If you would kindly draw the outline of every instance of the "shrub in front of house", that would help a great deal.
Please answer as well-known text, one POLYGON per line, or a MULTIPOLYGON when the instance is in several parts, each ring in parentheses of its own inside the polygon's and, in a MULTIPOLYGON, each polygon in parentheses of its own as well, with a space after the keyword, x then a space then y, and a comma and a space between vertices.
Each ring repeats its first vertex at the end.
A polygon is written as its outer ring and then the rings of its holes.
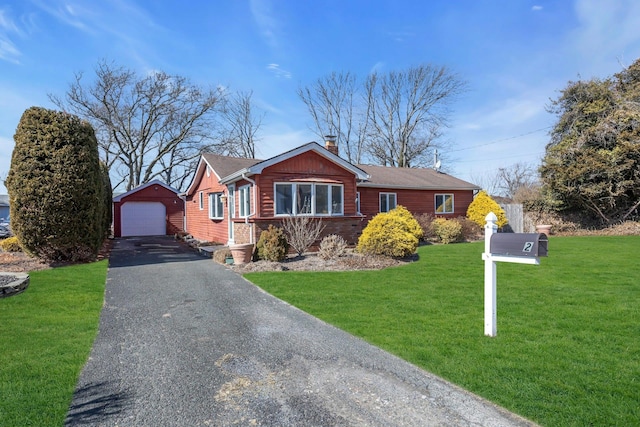
POLYGON ((481 227, 484 227, 486 222, 485 218, 491 211, 498 217, 497 224, 502 229, 508 222, 505 212, 496 201, 491 198, 486 191, 482 190, 476 196, 468 208, 467 213, 467 217, 481 227))
POLYGON ((290 215, 282 220, 282 227, 286 234, 288 244, 296 252, 297 256, 302 256, 318 239, 325 227, 321 219, 314 219, 307 216, 290 215))
POLYGON ((15 143, 9 172, 5 183, 10 197, 11 228, 25 251, 48 261, 87 261, 95 258, 104 239, 106 201, 99 160, 97 140, 91 125, 70 114, 32 106, 23 113, 14 137, 15 143))
POLYGON ((422 239, 425 241, 431 241, 436 239, 436 236, 434 232, 432 223, 435 218, 432 214, 424 213, 416 216, 415 218, 418 223, 423 231, 423 235, 422 239))
POLYGON ((459 222, 454 219, 450 220, 443 218, 435 218, 432 224, 434 232, 438 239, 441 243, 446 244, 457 242, 461 240, 462 236, 462 226, 459 222))
POLYGON ((398 205, 396 208, 392 209, 389 213, 395 216, 397 216, 405 222, 408 230, 411 233, 419 240, 424 237, 424 232, 420 224, 416 219, 411 212, 402 205, 398 205))
POLYGON ((257 250, 258 258, 261 259, 276 262, 283 261, 286 257, 289 246, 284 232, 281 228, 269 225, 268 229, 263 231, 260 235, 257 245, 257 250))
POLYGON ((356 251, 367 254, 380 255, 399 257, 404 257, 415 253, 418 245, 418 237, 416 237, 414 226, 409 224, 405 216, 401 214, 396 214, 392 211, 385 213, 379 213, 371 219, 363 231, 359 239, 356 251))
POLYGON ((0 241, 0 247, 3 251, 8 252, 18 252, 22 251, 22 249, 19 242, 17 237, 13 236, 0 241))
POLYGON ((460 224, 461 228, 461 234, 460 239, 466 241, 472 241, 480 239, 484 237, 483 227, 481 227, 470 219, 463 216, 460 216, 451 220, 460 224))
POLYGON ((343 237, 335 234, 325 236, 321 241, 318 253, 319 257, 325 260, 334 259, 344 255, 346 252, 347 244, 343 237))

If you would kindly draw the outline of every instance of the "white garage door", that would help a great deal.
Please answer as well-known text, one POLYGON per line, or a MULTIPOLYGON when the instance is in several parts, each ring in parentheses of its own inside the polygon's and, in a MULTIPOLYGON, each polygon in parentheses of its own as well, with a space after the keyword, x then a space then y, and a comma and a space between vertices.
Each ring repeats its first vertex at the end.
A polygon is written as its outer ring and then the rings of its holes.
POLYGON ((139 236, 166 235, 166 209, 163 203, 155 202, 126 202, 121 207, 121 234, 123 237, 128 236, 139 236))

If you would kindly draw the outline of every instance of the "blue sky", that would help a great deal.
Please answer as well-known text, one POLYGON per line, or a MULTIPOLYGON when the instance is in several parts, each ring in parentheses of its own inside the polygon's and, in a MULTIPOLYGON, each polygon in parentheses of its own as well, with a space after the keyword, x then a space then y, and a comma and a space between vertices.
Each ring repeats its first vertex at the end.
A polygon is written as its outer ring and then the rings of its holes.
MULTIPOLYGON (((452 105, 451 128, 447 130, 446 169, 454 175, 476 183, 517 162, 539 163, 555 118, 544 108, 570 80, 610 76, 640 57, 640 3, 636 0, 506 0, 502 1, 438 0, 340 0, 317 1, 297 0, 219 0, 215 1, 123 0, 0 0, 0 177, 8 173, 15 129, 24 110, 35 105, 54 109, 46 94, 63 95, 76 72, 83 72, 90 78, 97 62, 106 59, 144 74, 156 70, 182 75, 203 86, 227 86, 232 90, 253 90, 255 106, 265 111, 257 157, 266 158, 315 139, 306 108, 296 95, 297 88, 333 71, 349 71, 363 77, 373 70, 384 71, 397 70, 424 63, 447 66, 468 84, 468 90, 452 105)), ((0 194, 7 192, 0 183, 0 194)))

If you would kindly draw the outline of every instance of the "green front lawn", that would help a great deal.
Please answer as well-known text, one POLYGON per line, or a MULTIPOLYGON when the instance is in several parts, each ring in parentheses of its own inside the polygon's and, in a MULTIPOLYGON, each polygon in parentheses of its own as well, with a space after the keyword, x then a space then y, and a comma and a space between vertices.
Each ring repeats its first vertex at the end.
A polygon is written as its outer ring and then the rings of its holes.
POLYGON ((87 359, 98 328, 99 315, 103 304, 107 267, 107 260, 93 263, 32 272, 30 285, 24 293, 0 300, 0 338, 2 343, 0 353, 0 423, 3 427, 46 426, 61 426, 64 422, 79 374, 87 359))
POLYGON ((549 256, 538 266, 498 263, 498 337, 484 337, 483 306, 483 243, 419 247, 420 260, 413 264, 381 271, 308 273, 304 272, 251 273, 246 278, 271 293, 312 314, 521 415, 545 426, 640 425, 640 237, 550 237, 549 256))

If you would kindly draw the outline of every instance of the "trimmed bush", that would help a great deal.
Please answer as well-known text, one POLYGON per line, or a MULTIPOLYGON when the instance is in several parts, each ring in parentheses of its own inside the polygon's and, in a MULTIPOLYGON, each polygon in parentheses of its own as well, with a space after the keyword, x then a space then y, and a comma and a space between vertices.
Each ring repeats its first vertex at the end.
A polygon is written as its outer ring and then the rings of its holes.
POLYGON ((448 220, 444 218, 436 218, 432 224, 434 231, 439 241, 445 244, 456 242, 460 240, 462 236, 462 226, 459 221, 453 220, 448 220))
POLYGON ((11 167, 5 183, 10 197, 11 228, 26 252, 49 261, 85 261, 94 259, 104 239, 105 205, 104 187, 100 169, 97 141, 92 126, 73 115, 37 107, 31 107, 24 112, 16 131, 11 167))
POLYGON ((415 253, 418 245, 418 239, 414 225, 410 224, 403 212, 398 213, 395 209, 387 213, 380 213, 373 217, 363 231, 359 239, 357 247, 357 251, 368 254, 382 255, 398 257, 404 257, 415 253))
POLYGON ((407 228, 409 232, 413 234, 416 238, 420 240, 424 237, 424 232, 421 226, 411 212, 402 205, 398 205, 397 207, 390 211, 391 214, 399 216, 402 220, 406 222, 407 228))
POLYGON ((15 236, 11 236, 13 237, 10 237, 0 241, 0 247, 3 251, 8 252, 18 252, 22 251, 22 249, 17 237, 15 236))
POLYGON ((344 255, 346 251, 347 244, 343 237, 335 234, 331 234, 324 237, 321 242, 319 249, 318 256, 324 260, 333 259, 344 255))
POLYGON ((228 247, 224 247, 226 248, 222 248, 215 251, 214 252, 212 257, 215 262, 222 264, 226 264, 226 259, 232 257, 232 253, 228 247))
POLYGON ((467 217, 481 227, 484 227, 486 222, 485 218, 491 211, 498 217, 497 225, 501 228, 507 225, 508 221, 505 213, 498 203, 489 196, 483 189, 476 196, 468 208, 467 213, 467 217))
POLYGON ((258 258, 260 259, 277 262, 283 261, 286 257, 289 246, 284 231, 280 228, 270 225, 269 225, 268 229, 263 231, 260 235, 257 245, 257 250, 258 258))

